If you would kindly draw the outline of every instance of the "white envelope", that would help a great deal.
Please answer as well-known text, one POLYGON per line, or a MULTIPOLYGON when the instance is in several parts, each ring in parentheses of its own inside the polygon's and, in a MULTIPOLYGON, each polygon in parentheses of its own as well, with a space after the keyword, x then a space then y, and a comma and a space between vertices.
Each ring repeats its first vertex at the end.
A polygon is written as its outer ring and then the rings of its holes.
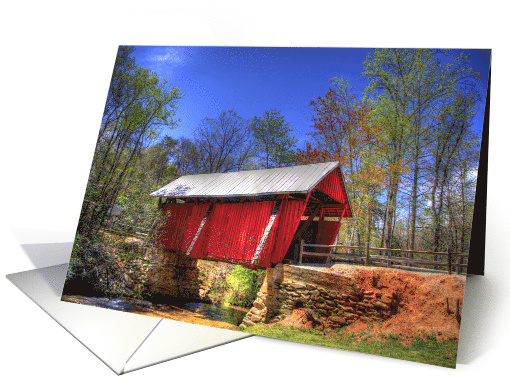
MULTIPOLYGON (((67 263, 46 267, 8 275, 8 279, 88 349, 116 373, 121 374, 165 361, 251 336, 244 333, 130 313, 60 301, 67 270, 67 263)), ((69 259, 72 243, 46 243, 34 244, 30 243, 21 245, 33 264, 39 267, 62 259, 69 259)), ((40 234, 34 233, 31 239, 32 240, 40 234)))

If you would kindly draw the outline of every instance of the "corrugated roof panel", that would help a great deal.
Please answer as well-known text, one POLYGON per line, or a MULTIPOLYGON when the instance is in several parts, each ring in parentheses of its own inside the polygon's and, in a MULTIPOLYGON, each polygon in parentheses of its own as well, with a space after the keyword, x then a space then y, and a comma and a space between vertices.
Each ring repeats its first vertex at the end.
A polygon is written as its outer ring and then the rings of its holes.
POLYGON ((305 193, 311 190, 317 183, 338 166, 338 161, 318 164, 270 169, 245 171, 227 173, 205 174, 183 176, 154 192, 150 196, 181 197, 217 197, 240 196, 253 196, 266 194, 287 193, 305 193))
POLYGON ((324 164, 328 166, 326 166, 319 171, 314 171, 314 168, 309 168, 298 181, 296 186, 301 188, 308 187, 308 191, 316 185, 321 180, 334 169, 338 166, 338 162, 331 162, 324 164), (309 185, 312 184, 312 186, 309 185))
POLYGON ((281 188, 285 188, 284 184, 283 183, 286 177, 288 177, 287 173, 282 172, 278 172, 272 176, 271 183, 267 183, 262 189, 263 192, 266 192, 271 189, 271 187, 281 188))
POLYGON ((323 173, 323 169, 322 171, 313 171, 313 169, 306 169, 308 170, 304 171, 302 175, 297 179, 296 180, 294 185, 298 188, 309 188, 311 182, 315 180, 317 181, 313 183, 317 183, 323 173))

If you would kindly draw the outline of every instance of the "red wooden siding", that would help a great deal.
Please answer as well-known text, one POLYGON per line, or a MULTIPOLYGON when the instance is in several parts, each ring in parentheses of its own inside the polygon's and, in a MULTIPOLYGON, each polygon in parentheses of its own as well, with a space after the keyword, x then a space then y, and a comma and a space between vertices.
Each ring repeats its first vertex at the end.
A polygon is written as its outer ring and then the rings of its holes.
POLYGON ((233 263, 241 262, 246 263, 250 262, 261 239, 265 228, 272 213, 276 203, 275 201, 266 201, 264 202, 255 202, 219 204, 215 204, 200 235, 191 252, 189 257, 196 258, 222 260, 226 260, 233 263))
POLYGON ((318 231, 316 239, 318 244, 323 244, 330 245, 334 244, 336 237, 341 226, 341 220, 337 221, 318 221, 318 231))
MULTIPOLYGON (((312 189, 304 200, 290 197, 286 194, 274 195, 273 201, 246 201, 234 203, 227 200, 213 203, 199 203, 210 199, 194 198, 194 202, 165 204, 163 211, 163 223, 158 230, 158 246, 186 253, 192 258, 214 260, 236 263, 255 268, 266 268, 283 260, 290 246, 302 218, 306 211, 311 211, 317 204, 311 204, 307 206, 312 189), (253 259, 277 203, 281 203, 273 223, 258 257, 253 259), (198 235, 200 225, 208 210, 209 212, 201 231, 198 235)), ((317 244, 333 244, 340 227, 342 217, 352 216, 340 169, 335 168, 317 184, 315 189, 334 199, 336 203, 328 202, 328 207, 322 210, 321 216, 340 216, 339 221, 319 221, 314 239, 317 244)))
POLYGON ((183 204, 169 203, 165 205, 163 212, 163 222, 159 227, 157 233, 157 246, 177 251, 186 251, 190 245, 198 228, 199 225, 210 205, 209 203, 200 204, 186 203, 183 204))
POLYGON ((305 209, 307 201, 289 200, 285 200, 283 201, 267 242, 257 264, 260 267, 266 268, 270 266, 271 263, 276 264, 282 261, 291 243, 292 238, 296 232, 298 226, 305 209))
POLYGON ((349 206, 347 196, 342 177, 339 167, 326 176, 315 188, 317 190, 329 196, 337 201, 341 203, 346 203, 347 210, 343 217, 352 217, 352 213, 349 206))

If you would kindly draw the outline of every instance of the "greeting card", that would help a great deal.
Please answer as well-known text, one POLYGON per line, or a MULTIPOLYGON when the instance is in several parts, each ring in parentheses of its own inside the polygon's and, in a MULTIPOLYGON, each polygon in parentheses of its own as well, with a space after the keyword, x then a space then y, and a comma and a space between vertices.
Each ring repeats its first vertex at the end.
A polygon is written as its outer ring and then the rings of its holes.
POLYGON ((490 50, 218 47, 119 47, 61 300, 194 324, 449 367, 455 367, 464 296, 466 274, 483 274, 490 50))

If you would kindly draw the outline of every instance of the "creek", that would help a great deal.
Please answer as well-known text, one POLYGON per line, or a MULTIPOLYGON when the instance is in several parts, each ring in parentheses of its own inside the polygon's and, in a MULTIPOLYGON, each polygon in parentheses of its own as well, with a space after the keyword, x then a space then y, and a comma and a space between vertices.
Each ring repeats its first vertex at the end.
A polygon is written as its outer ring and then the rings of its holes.
POLYGON ((202 323, 199 321, 203 320, 205 325, 209 325, 205 322, 212 321, 222 322, 238 327, 247 313, 248 309, 240 307, 227 306, 220 306, 212 304, 183 299, 176 299, 167 304, 163 303, 150 303, 152 302, 125 298, 114 298, 110 299, 102 297, 68 296, 63 296, 63 300, 71 302, 89 305, 121 311, 138 313, 190 322, 202 323))

